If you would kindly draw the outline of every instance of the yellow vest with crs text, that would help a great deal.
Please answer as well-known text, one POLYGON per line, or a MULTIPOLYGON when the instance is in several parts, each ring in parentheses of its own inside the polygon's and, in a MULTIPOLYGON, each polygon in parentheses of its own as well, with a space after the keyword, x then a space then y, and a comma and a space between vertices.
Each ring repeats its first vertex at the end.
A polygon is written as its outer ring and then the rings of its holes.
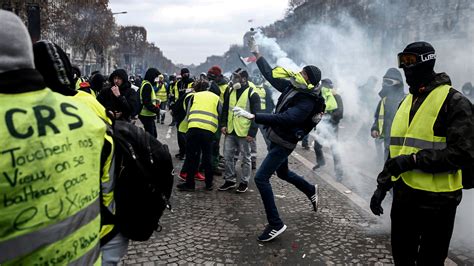
POLYGON ((235 130, 236 135, 240 137, 247 137, 251 124, 251 120, 247 119, 243 117, 235 116, 233 111, 232 111, 235 106, 241 107, 243 109, 250 112, 250 103, 249 98, 255 93, 252 89, 252 93, 249 95, 251 88, 250 85, 240 96, 237 101, 237 95, 236 90, 232 89, 229 96, 229 105, 227 126, 227 130, 230 134, 235 130))
POLYGON ((326 87, 322 87, 321 89, 322 97, 324 98, 326 106, 326 112, 331 112, 337 109, 338 107, 337 101, 336 100, 333 94, 331 89, 326 87))
POLYGON ((3 121, 0 125, 0 211, 0 265, 51 265, 55 264, 100 265, 99 233, 100 229, 100 163, 105 131, 105 124, 88 106, 72 98, 55 93, 48 89, 16 94, 0 94, 0 116, 3 121))
POLYGON ((166 87, 165 84, 162 84, 158 90, 156 94, 156 97, 162 102, 166 102, 168 98, 167 95, 166 87))
POLYGON ((194 95, 194 92, 191 92, 186 95, 184 100, 183 103, 183 109, 187 110, 186 111, 186 117, 180 123, 178 126, 178 131, 182 133, 187 133, 188 129, 188 117, 190 106, 186 106, 186 103, 189 97, 193 97, 191 96, 194 95))
POLYGON ((200 92, 194 93, 192 105, 187 116, 188 128, 198 128, 210 131, 210 132, 215 133, 218 128, 218 113, 217 109, 219 104, 219 96, 212 92, 208 91, 204 91, 200 92))
MULTIPOLYGON (((391 132, 390 145, 390 152, 391 158, 401 155, 406 155, 418 152, 423 149, 432 149, 439 150, 447 148, 446 137, 439 137, 434 135, 434 124, 451 88, 449 85, 441 85, 431 91, 419 108, 409 124, 410 111, 412 107, 413 95, 409 94, 403 101, 398 110, 393 121, 391 132)), ((402 178, 403 182, 414 189, 433 192, 450 192, 458 190, 462 188, 462 174, 461 170, 438 173, 428 173, 416 169, 403 173, 397 177, 392 176, 392 182, 402 178)))
POLYGON ((145 80, 143 80, 140 90, 140 101, 142 105, 142 109, 140 113, 140 115, 145 116, 156 116, 156 113, 153 112, 148 109, 147 109, 145 105, 143 105, 143 97, 142 95, 144 86, 148 84, 150 85, 151 89, 151 100, 153 105, 156 105, 156 95, 152 85, 149 81, 145 80))

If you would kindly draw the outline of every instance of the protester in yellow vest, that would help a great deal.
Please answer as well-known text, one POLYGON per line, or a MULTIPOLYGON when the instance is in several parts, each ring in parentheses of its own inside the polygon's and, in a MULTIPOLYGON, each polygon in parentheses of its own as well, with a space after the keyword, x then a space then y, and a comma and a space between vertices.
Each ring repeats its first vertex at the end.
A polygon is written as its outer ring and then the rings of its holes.
MULTIPOLYGON (((224 94, 228 87, 228 81, 222 74, 222 70, 220 66, 215 65, 208 69, 207 77, 210 82, 210 87, 211 87, 210 91, 218 92, 219 98, 221 105, 223 105, 224 99, 224 94)), ((219 176, 223 174, 222 170, 219 167, 220 158, 224 158, 220 154, 220 147, 221 131, 217 130, 215 133, 212 144, 213 145, 212 152, 212 165, 214 174, 219 176)))
POLYGON ((153 85, 155 83, 155 79, 161 74, 156 68, 149 68, 146 73, 139 92, 140 99, 141 105, 141 110, 139 114, 139 118, 142 123, 144 127, 145 131, 149 133, 156 138, 157 136, 157 132, 156 128, 155 121, 156 116, 160 114, 160 109, 157 105, 157 100, 153 85))
POLYGON ((192 86, 194 80, 191 78, 189 70, 190 69, 184 68, 181 71, 181 80, 177 81, 175 85, 174 96, 176 100, 174 105, 172 108, 172 112, 178 127, 177 140, 178 140, 179 152, 174 156, 183 161, 186 153, 186 147, 185 132, 179 128, 184 126, 180 125, 184 118, 186 113, 184 109, 182 108, 184 99, 189 91, 191 90, 192 86))
MULTIPOLYGON (((33 48, 36 68, 42 75, 48 87, 54 91, 66 95, 72 95, 73 98, 87 105, 99 118, 110 126, 112 125, 112 121, 107 115, 104 107, 90 94, 80 90, 77 91, 72 88, 73 80, 71 73, 69 59, 63 50, 57 45, 48 41, 41 41, 34 44, 33 48), (60 58, 60 60, 55 59, 60 58)), ((101 164, 101 197, 102 201, 101 214, 101 227, 100 238, 103 264, 117 264, 126 253, 128 245, 128 240, 119 233, 112 215, 115 214, 114 189, 114 179, 112 165, 114 150, 114 143, 112 137, 108 134, 104 134, 104 145, 102 149, 101 164)))
POLYGON ((157 118, 157 123, 164 124, 164 122, 166 115, 166 111, 168 100, 168 95, 165 83, 164 77, 161 73, 158 77, 157 83, 157 87, 156 96, 159 101, 159 104, 161 111, 160 115, 157 118))
POLYGON ((187 110, 185 120, 187 125, 186 142, 186 157, 185 161, 187 174, 186 178, 186 182, 177 185, 177 189, 185 191, 194 191, 195 187, 195 177, 198 171, 200 161, 205 171, 205 181, 207 190, 213 190, 213 172, 211 163, 212 143, 214 134, 218 129, 219 120, 218 120, 221 107, 219 100, 219 96, 212 92, 208 91, 209 87, 209 83, 205 80, 200 80, 193 83, 194 93, 188 95, 184 102, 184 109, 187 110))
POLYGON ((384 157, 383 162, 388 158, 390 141, 390 131, 393 119, 400 103, 404 97, 404 85, 401 73, 395 68, 389 68, 383 77, 382 88, 379 94, 381 98, 374 115, 374 122, 371 129, 371 135, 377 143, 377 139, 381 139, 384 144, 384 155, 379 157, 384 157))
MULTIPOLYGON (((0 19, 2 23, 0 30, 0 72, 0 117, 5 120, 0 124, 2 135, 0 139, 1 154, 0 165, 6 182, 0 182, 0 193, 4 203, 0 205, 0 265, 74 264, 81 265, 101 265, 99 244, 100 224, 100 161, 105 131, 105 124, 88 106, 72 98, 56 93, 45 87, 43 78, 34 68, 34 60, 31 40, 26 28, 18 17, 11 12, 0 10, 0 19)), ((73 82, 69 88, 73 91, 73 82)))
POLYGON ((236 116, 233 111, 234 107, 239 107, 253 114, 260 112, 260 98, 249 85, 248 79, 249 75, 246 71, 239 68, 233 73, 232 80, 232 88, 225 92, 221 126, 221 130, 222 134, 226 135, 224 144, 225 170, 224 176, 225 182, 218 190, 223 191, 228 190, 236 187, 236 174, 234 160, 235 149, 239 149, 242 154, 243 163, 242 174, 240 177, 240 182, 236 192, 243 193, 248 190, 248 185, 251 175, 251 162, 250 143, 255 138, 258 128, 255 122, 249 120, 243 117, 236 116))
POLYGON ((471 166, 474 159, 474 124, 471 104, 461 93, 452 88, 450 78, 444 73, 435 74, 434 69, 436 57, 435 51, 431 44, 424 42, 416 42, 408 45, 398 56, 400 66, 404 71, 410 94, 404 99, 395 115, 391 129, 390 154, 383 170, 377 178, 378 186, 372 197, 370 205, 372 211, 376 216, 384 213, 381 204, 387 191, 393 187, 393 200, 391 212, 391 239, 393 257, 396 265, 443 265, 447 256, 455 219, 456 209, 462 197, 463 180, 462 167, 471 166))
POLYGON ((316 131, 314 143, 314 148, 316 159, 316 163, 312 170, 316 171, 325 165, 325 156, 323 152, 323 147, 322 143, 326 143, 330 148, 333 158, 336 181, 341 182, 343 178, 343 169, 341 161, 341 157, 338 145, 338 138, 339 124, 343 117, 344 110, 343 105, 342 97, 335 91, 333 83, 330 79, 323 79, 321 82, 321 92, 326 104, 326 113, 323 118, 316 131))

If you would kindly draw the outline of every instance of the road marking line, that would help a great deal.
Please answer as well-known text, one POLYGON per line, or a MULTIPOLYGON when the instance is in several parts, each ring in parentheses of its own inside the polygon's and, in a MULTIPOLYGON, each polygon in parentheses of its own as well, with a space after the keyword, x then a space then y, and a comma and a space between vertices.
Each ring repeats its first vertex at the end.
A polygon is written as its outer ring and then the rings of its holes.
MULTIPOLYGON (((348 193, 346 192, 351 190, 347 188, 347 187, 340 183, 335 181, 331 176, 323 172, 318 172, 317 175, 326 182, 333 187, 343 195, 350 199, 352 201, 362 209, 369 214, 371 214, 369 204, 361 197, 352 191, 352 193, 348 193)), ((299 161, 304 165, 310 169, 312 169, 313 164, 305 158, 299 154, 297 152, 293 151, 292 156, 299 161)))

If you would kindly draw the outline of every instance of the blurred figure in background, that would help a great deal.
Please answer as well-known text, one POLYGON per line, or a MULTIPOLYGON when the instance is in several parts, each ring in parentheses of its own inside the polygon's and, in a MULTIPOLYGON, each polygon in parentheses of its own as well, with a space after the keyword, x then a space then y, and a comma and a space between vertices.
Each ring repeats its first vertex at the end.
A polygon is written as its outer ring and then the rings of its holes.
POLYGON ((473 86, 471 82, 468 82, 463 85, 462 90, 463 94, 472 102, 470 103, 474 103, 474 90, 473 86))
MULTIPOLYGON (((390 132, 393 119, 400 103, 404 97, 404 85, 401 73, 398 69, 394 68, 388 69, 383 78, 382 88, 379 94, 381 99, 378 104, 377 108, 374 115, 374 122, 371 128, 371 135, 377 143, 383 142, 384 146, 383 151, 383 163, 388 158, 390 141, 390 132)), ((380 149, 377 145, 377 153, 379 153, 380 149)), ((380 159, 382 156, 378 156, 380 159)))

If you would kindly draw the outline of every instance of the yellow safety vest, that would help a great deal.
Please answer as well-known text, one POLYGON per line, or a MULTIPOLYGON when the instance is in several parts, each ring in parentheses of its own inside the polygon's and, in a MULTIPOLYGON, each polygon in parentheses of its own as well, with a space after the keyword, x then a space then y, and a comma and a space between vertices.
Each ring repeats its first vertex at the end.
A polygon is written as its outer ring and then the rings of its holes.
POLYGON ((149 81, 145 80, 143 80, 142 83, 140 90, 140 100, 142 105, 142 109, 140 113, 140 115, 145 116, 156 116, 156 113, 153 112, 147 109, 145 105, 143 105, 143 99, 142 95, 143 89, 146 84, 149 84, 151 88, 151 101, 153 105, 156 105, 156 95, 152 85, 149 81))
POLYGON ((163 83, 157 92, 156 95, 156 96, 160 101, 161 102, 166 102, 168 98, 168 97, 165 85, 163 83))
POLYGON ((182 133, 187 133, 188 129, 188 118, 189 110, 190 106, 186 106, 186 102, 189 97, 193 97, 191 96, 194 95, 194 92, 191 92, 186 95, 184 100, 183 103, 183 109, 187 110, 186 111, 186 117, 180 123, 178 126, 178 131, 182 133))
MULTIPOLYGON (((432 90, 417 111, 410 124, 409 121, 410 112, 412 105, 413 95, 409 94, 404 100, 398 110, 393 121, 391 132, 390 145, 390 154, 392 158, 401 155, 406 155, 416 153, 420 150, 425 149, 442 149, 446 148, 446 137, 439 137, 434 135, 433 127, 444 102, 445 101, 451 87, 448 85, 442 85, 432 90)), ((401 177, 404 182, 409 186, 415 189, 433 192, 450 192, 458 190, 462 188, 462 174, 461 170, 439 173, 427 173, 420 170, 413 170, 404 173, 397 177, 392 176, 392 181, 396 181, 401 177)))
POLYGON ((228 84, 224 83, 225 84, 218 85, 218 86, 220 90, 220 103, 223 104, 224 102, 224 97, 227 87, 228 89, 228 84))
POLYGON ((331 112, 337 109, 338 107, 337 102, 333 94, 331 89, 326 87, 322 87, 321 89, 322 97, 323 97, 325 101, 326 107, 325 111, 327 112, 331 112))
POLYGON ((50 265, 55 264, 100 265, 99 233, 100 229, 100 161, 105 131, 105 123, 84 104, 72 98, 55 93, 48 89, 16 94, 0 94, 0 117, 5 120, 0 124, 0 168, 2 172, 2 179, 0 183, 0 265, 50 265))
POLYGON ((218 114, 217 110, 219 103, 219 97, 215 94, 211 92, 207 91, 200 92, 194 93, 192 105, 187 116, 188 128, 198 128, 210 131, 215 134, 218 128, 218 114))
POLYGON ((254 91, 259 95, 261 104, 260 109, 262 110, 266 110, 266 92, 263 86, 256 86, 256 85, 252 83, 254 91))
MULTIPOLYGON (((105 141, 109 143, 110 147, 110 151, 102 167, 101 176, 102 204, 109 209, 110 213, 115 214, 115 206, 114 195, 113 191, 114 187, 113 176, 111 177, 113 170, 111 167, 113 158, 114 150, 114 144, 112 136, 108 134, 105 134, 105 141)), ((104 107, 90 94, 86 92, 79 90, 77 94, 73 98, 78 100, 90 107, 95 114, 109 125, 112 126, 112 122, 110 118, 106 115, 106 111, 104 107)), ((105 224, 102 222, 100 237, 101 239, 113 230, 115 224, 105 224)))
POLYGON ((232 90, 229 96, 228 123, 227 121, 227 130, 230 134, 235 130, 236 135, 240 137, 247 137, 251 124, 251 120, 247 119, 243 117, 235 116, 233 111, 232 111, 235 106, 238 106, 247 111, 250 112, 249 99, 255 92, 252 89, 252 93, 249 95, 251 89, 249 85, 241 95, 237 101, 237 95, 236 90, 232 89, 232 90))
POLYGON ((378 126, 380 138, 383 138, 385 133, 384 130, 383 125, 384 127, 384 122, 385 104, 387 97, 384 97, 381 101, 379 110, 378 119, 378 126))
MULTIPOLYGON (((173 92, 175 99, 176 102, 179 97, 179 90, 177 86, 178 82, 175 82, 174 86, 173 87, 173 92)), ((193 84, 193 82, 189 82, 191 83, 188 83, 187 88, 192 88, 193 84)))

